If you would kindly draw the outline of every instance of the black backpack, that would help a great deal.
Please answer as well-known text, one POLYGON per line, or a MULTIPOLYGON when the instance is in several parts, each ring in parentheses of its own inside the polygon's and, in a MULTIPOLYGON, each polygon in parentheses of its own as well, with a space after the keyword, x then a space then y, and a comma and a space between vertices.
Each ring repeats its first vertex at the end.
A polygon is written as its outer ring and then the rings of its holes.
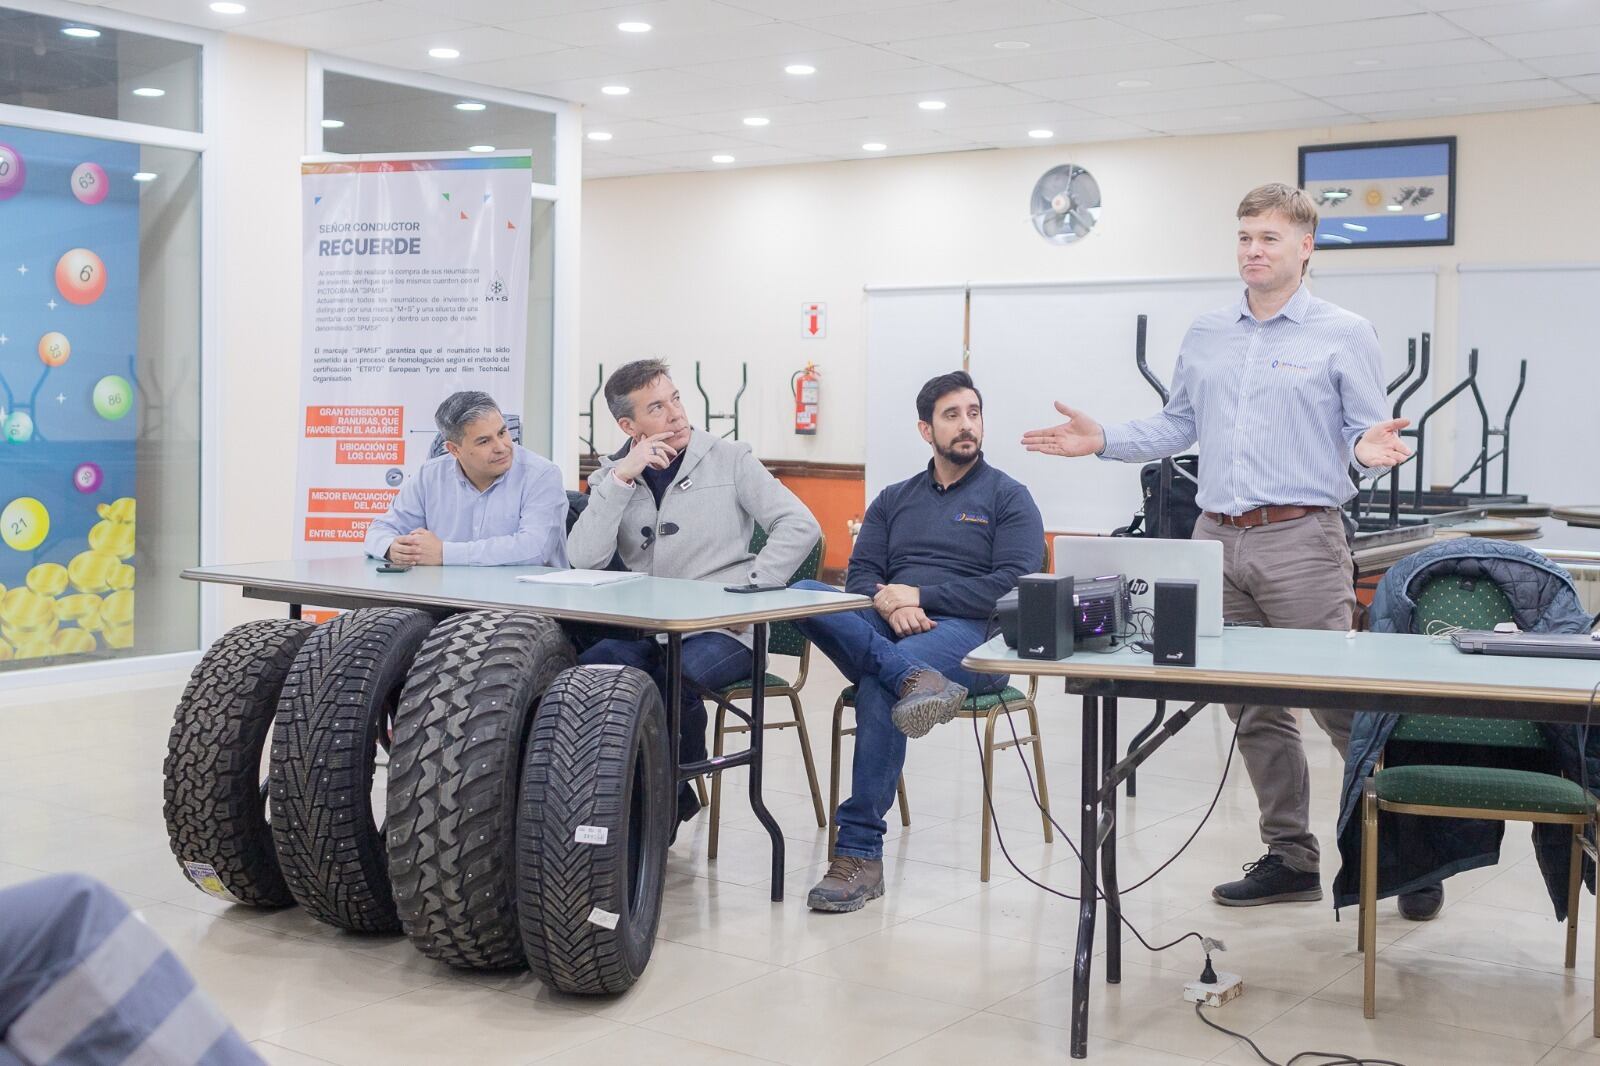
POLYGON ((1164 528, 1167 539, 1189 539, 1201 512, 1196 500, 1199 459, 1197 455, 1181 455, 1170 460, 1174 466, 1166 498, 1165 515, 1161 508, 1160 490, 1163 461, 1147 463, 1140 470, 1140 481, 1143 505, 1128 525, 1113 531, 1113 536, 1145 537, 1160 537, 1164 528))

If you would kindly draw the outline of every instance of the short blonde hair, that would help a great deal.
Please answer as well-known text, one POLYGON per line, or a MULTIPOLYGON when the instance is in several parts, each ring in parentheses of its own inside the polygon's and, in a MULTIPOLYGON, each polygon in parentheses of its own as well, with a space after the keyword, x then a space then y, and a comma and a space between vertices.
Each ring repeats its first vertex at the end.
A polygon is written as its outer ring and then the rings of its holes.
MULTIPOLYGON (((1274 182, 1261 185, 1253 189, 1241 200, 1236 213, 1238 219, 1260 216, 1276 212, 1282 214, 1306 233, 1314 233, 1318 224, 1319 216, 1314 203, 1304 190, 1281 183, 1274 182)), ((1308 258, 1302 265, 1302 278, 1306 273, 1310 263, 1308 258)))
POLYGON ((1303 190, 1281 183, 1269 183, 1257 187, 1246 194, 1239 204, 1236 217, 1240 219, 1278 212, 1283 214, 1307 232, 1313 232, 1318 224, 1319 216, 1313 201, 1303 190))

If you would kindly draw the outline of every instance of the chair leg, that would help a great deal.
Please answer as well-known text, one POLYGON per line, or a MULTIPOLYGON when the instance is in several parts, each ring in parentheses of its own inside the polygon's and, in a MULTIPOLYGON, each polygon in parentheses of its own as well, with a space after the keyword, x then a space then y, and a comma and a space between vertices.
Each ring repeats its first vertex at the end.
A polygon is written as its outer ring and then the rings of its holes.
MULTIPOLYGON (((722 778, 720 772, 712 775, 707 856, 708 860, 715 860, 718 855, 722 778)), ((713 755, 719 757, 723 754, 724 748, 726 717, 726 710, 718 705, 713 744, 713 755)))
POLYGON ((704 775, 696 776, 695 783, 698 798, 702 806, 708 805, 709 801, 705 784, 704 775))
POLYGON ((828 857, 832 859, 838 834, 837 813, 839 802, 839 787, 841 758, 843 698, 836 700, 833 715, 831 741, 829 805, 827 815, 828 845, 828 857))
POLYGON ((1583 825, 1573 825, 1572 832, 1569 879, 1567 903, 1567 928, 1565 966, 1569 969, 1575 968, 1578 928, 1578 907, 1581 902, 1583 849, 1581 845, 1583 829, 1583 825))
POLYGON ((901 816, 902 827, 908 828, 911 824, 908 800, 903 773, 897 781, 897 800, 901 816))
POLYGON ((986 718, 983 754, 983 768, 985 787, 985 794, 983 798, 983 818, 981 836, 980 865, 980 882, 988 883, 990 875, 991 842, 992 828, 995 818, 992 802, 994 783, 994 733, 997 720, 1003 709, 998 705, 987 713, 986 718))
POLYGON ((1037 709, 1030 700, 1027 707, 1035 767, 1037 789, 1043 824, 1043 837, 1046 844, 1053 842, 1053 833, 1045 768, 1042 752, 1042 739, 1037 709))
POLYGON ((1374 787, 1369 779, 1365 784, 1363 798, 1362 874, 1361 907, 1362 918, 1361 927, 1364 974, 1363 1007, 1364 1018, 1375 1019, 1375 992, 1377 901, 1378 807, 1374 787))
POLYGON ((800 700, 797 694, 791 692, 788 697, 790 702, 812 798, 818 827, 825 827, 827 823, 817 776, 807 727, 800 700))
MULTIPOLYGON (((1592 1033, 1596 1038, 1600 1038, 1600 865, 1597 865, 1596 878, 1596 898, 1594 971, 1592 975, 1593 998, 1592 1011, 1593 1022, 1592 1033)), ((1586 828, 1591 832, 1596 843, 1600 845, 1600 819, 1594 819, 1586 828)))

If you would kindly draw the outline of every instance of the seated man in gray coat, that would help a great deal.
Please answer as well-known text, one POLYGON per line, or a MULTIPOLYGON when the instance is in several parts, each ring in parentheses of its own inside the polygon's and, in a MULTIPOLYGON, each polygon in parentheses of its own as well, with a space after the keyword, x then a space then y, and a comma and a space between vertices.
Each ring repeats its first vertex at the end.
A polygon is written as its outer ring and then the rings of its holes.
MULTIPOLYGON (((589 480, 589 503, 569 533, 567 549, 574 567, 603 568, 617 553, 629 570, 655 576, 706 581, 720 585, 784 585, 820 538, 820 527, 802 502, 757 460, 748 444, 727 440, 692 427, 665 362, 644 359, 619 367, 603 386, 607 405, 629 440, 618 453, 604 458, 589 480), (748 549, 757 522, 767 531, 768 539, 759 555, 748 549)), ((707 715, 701 698, 690 689, 689 680, 713 691, 749 678, 753 665, 750 627, 690 634, 682 643, 683 672, 681 758, 686 762, 705 760, 707 715)), ((629 664, 650 673, 665 693, 665 646, 652 636, 643 640, 603 639, 579 655, 580 664, 629 664)), ((679 790, 679 819, 686 822, 699 811, 699 801, 686 782, 679 790)))

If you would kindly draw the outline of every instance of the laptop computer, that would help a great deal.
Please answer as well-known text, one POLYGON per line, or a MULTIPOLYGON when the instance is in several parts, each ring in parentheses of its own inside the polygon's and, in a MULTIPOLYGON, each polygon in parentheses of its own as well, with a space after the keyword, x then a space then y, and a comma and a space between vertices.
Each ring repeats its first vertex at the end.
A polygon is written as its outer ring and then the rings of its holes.
POLYGON ((1476 654, 1593 659, 1600 660, 1600 634, 1501 633, 1492 631, 1462 631, 1451 635, 1452 644, 1461 652, 1476 654))
POLYGON ((1162 580, 1192 580, 1198 584, 1196 631, 1197 637, 1220 637, 1223 632, 1222 588, 1223 550, 1220 542, 1147 538, 1059 536, 1053 542, 1054 572, 1080 579, 1122 574, 1126 578, 1131 608, 1153 611, 1155 581, 1162 580))

